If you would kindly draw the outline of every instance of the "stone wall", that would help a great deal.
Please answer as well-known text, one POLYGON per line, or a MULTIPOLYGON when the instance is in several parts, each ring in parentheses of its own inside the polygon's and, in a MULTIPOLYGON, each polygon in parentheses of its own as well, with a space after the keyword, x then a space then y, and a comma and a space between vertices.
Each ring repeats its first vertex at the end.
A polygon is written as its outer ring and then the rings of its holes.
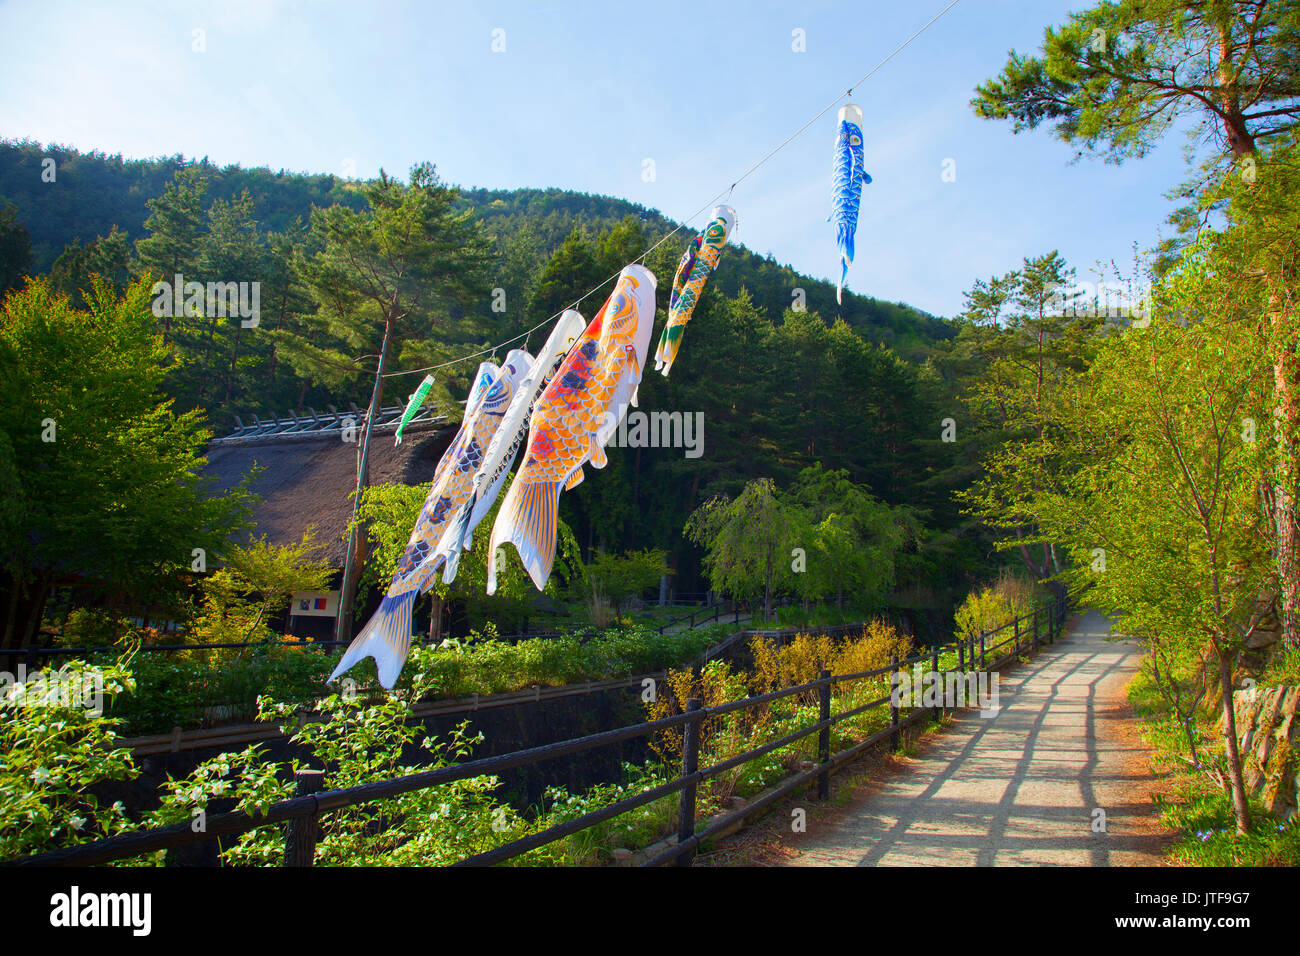
POLYGON ((1234 694, 1235 719, 1242 756, 1244 781, 1249 791, 1260 798, 1266 807, 1281 818, 1288 819, 1300 813, 1296 798, 1300 790, 1300 719, 1296 716, 1300 703, 1300 686, 1279 686, 1239 691, 1234 694))

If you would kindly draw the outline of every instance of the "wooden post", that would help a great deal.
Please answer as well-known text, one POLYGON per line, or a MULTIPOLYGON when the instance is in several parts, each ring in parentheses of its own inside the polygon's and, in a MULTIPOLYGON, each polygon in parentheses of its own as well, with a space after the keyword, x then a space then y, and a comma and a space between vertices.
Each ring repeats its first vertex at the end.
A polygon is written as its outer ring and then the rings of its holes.
POLYGON ((941 720, 943 715, 943 690, 941 677, 939 671, 939 649, 937 644, 932 647, 932 658, 931 662, 932 680, 936 682, 935 688, 936 698, 936 702, 935 713, 936 719, 941 720))
POLYGON ((1056 635, 1056 625, 1055 600, 1053 599, 1049 604, 1048 608, 1049 612, 1049 621, 1048 625, 1049 643, 1054 644, 1056 635))
POLYGON ((965 640, 960 638, 957 642, 957 647, 959 656, 958 667, 958 673, 964 673, 965 669, 965 640))
MULTIPOLYGON (((309 867, 314 865, 315 848, 319 837, 319 815, 314 812, 309 815, 292 819, 286 825, 284 867, 309 867)), ((309 796, 318 792, 323 788, 323 770, 301 769, 295 772, 295 797, 309 796)))
POLYGON ((979 637, 979 665, 980 669, 984 669, 986 665, 986 633, 981 630, 979 637))
POLYGON ((1019 624, 1020 618, 1018 617, 1014 619, 1013 625, 1014 641, 1013 646, 1015 655, 1019 656, 1019 624))
POLYGON ((1034 607, 1032 621, 1032 642, 1033 650, 1037 652, 1039 645, 1039 640, 1038 617, 1039 612, 1037 607, 1034 607))
MULTIPOLYGON (((826 726, 820 730, 818 738, 818 760, 823 769, 818 778, 817 796, 819 800, 825 800, 829 797, 830 727, 826 726)), ((830 669, 822 669, 819 677, 825 682, 819 686, 819 722, 826 722, 830 719, 831 699, 830 669)))
POLYGON ((896 655, 891 655, 891 678, 890 685, 891 693, 890 702, 891 746, 891 750, 896 751, 900 749, 899 720, 899 709, 897 705, 895 692, 897 676, 898 659, 896 655))
MULTIPOLYGON (((697 786, 695 782, 689 782, 681 792, 679 811, 678 846, 680 846, 693 837, 697 786)), ((694 775, 697 768, 701 721, 695 718, 684 725, 681 776, 686 777, 694 775)), ((678 854, 674 864, 679 867, 689 866, 694 855, 694 850, 678 854)), ((687 700, 686 713, 698 712, 702 707, 699 698, 691 698, 687 700)))

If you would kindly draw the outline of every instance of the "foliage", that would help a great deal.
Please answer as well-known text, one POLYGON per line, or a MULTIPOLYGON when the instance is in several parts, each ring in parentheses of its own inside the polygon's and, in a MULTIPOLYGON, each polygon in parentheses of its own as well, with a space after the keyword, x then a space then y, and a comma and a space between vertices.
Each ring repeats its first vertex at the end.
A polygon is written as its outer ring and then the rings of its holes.
MULTIPOLYGON (((457 698, 649 673, 686 663, 722 638, 720 628, 704 627, 665 634, 632 626, 619 626, 597 633, 574 633, 555 638, 526 639, 512 644, 473 632, 469 638, 413 647, 397 688, 410 691, 414 671, 427 675, 428 692, 440 698, 457 698)), ((133 666, 135 692, 114 698, 111 712, 131 735, 169 732, 173 726, 190 727, 254 718, 257 698, 264 695, 286 703, 313 705, 325 693, 324 681, 338 659, 315 648, 295 648, 268 644, 233 652, 200 651, 139 655, 133 666)), ((362 694, 379 694, 373 663, 366 660, 353 673, 362 694)))
POLYGON ((1143 736, 1154 748, 1157 768, 1170 770, 1168 791, 1155 797, 1162 824, 1180 835, 1169 854, 1183 864, 1202 866, 1293 866, 1300 862, 1300 830, 1295 817, 1289 820, 1275 818, 1252 800, 1249 829, 1244 833, 1238 832, 1232 801, 1221 784, 1202 771, 1204 766, 1224 766, 1222 738, 1214 732, 1212 715, 1195 706, 1185 719, 1171 706, 1166 689, 1159 686, 1149 670, 1145 670, 1128 685, 1129 698, 1143 722, 1143 736))
POLYGON ((0 207, 0 301, 10 291, 19 287, 23 278, 29 274, 33 263, 32 251, 28 231, 18 219, 17 211, 11 203, 0 207))
POLYGON ((1105 153, 1113 162, 1145 155, 1181 114, 1190 114, 1202 122, 1202 133, 1238 155, 1253 149, 1255 144, 1293 128, 1300 119, 1300 86, 1292 66, 1300 53, 1300 15, 1292 5, 1238 0, 1207 4, 1173 0, 1123 0, 1101 3, 1071 14, 1068 23, 1045 30, 1041 56, 1022 57, 1013 51, 999 76, 979 87, 972 104, 980 117, 1012 120, 1016 132, 1050 121, 1061 140, 1105 153))
POLYGON ((622 555, 598 552, 585 567, 587 580, 594 594, 611 602, 615 611, 621 610, 631 598, 637 597, 647 589, 658 586, 662 576, 668 572, 664 552, 659 549, 646 549, 639 551, 629 551, 622 555))
POLYGON ((326 559, 313 559, 309 555, 320 548, 309 530, 297 544, 277 545, 268 543, 265 536, 250 541, 247 546, 229 545, 224 555, 225 565, 201 579, 202 608, 186 635, 193 643, 247 643, 274 637, 270 622, 287 609, 292 594, 298 591, 323 590, 328 584, 334 570, 326 559))
POLYGON ((798 592, 806 599, 835 598, 837 606, 842 608, 846 594, 861 606, 882 605, 897 581, 896 568, 898 555, 909 544, 917 540, 921 527, 914 511, 904 506, 891 507, 876 500, 864 486, 853 484, 846 469, 824 471, 818 464, 799 472, 786 495, 787 501, 803 513, 807 526, 807 569, 796 578, 798 592))
MULTIPOLYGON (((639 406, 702 416, 706 454, 687 458, 679 448, 639 447, 613 454, 603 474, 562 497, 561 514, 584 552, 662 549, 681 589, 700 590, 699 553, 680 533, 687 516, 715 495, 736 496, 750 480, 767 476, 784 486, 801 469, 821 461, 893 507, 905 500, 936 515, 948 534, 928 537, 926 550, 906 548, 903 568, 936 583, 959 578, 980 548, 951 533, 963 522, 949 503, 949 489, 964 477, 929 449, 933 440, 915 423, 938 420, 920 362, 953 333, 946 322, 908 307, 848 293, 838 305, 833 283, 815 280, 741 246, 731 246, 694 314, 691 342, 671 377, 645 376, 639 406), (806 293, 806 312, 790 309, 795 287, 806 293)), ((56 287, 77 297, 95 271, 121 282, 119 251, 141 241, 128 268, 156 279, 175 266, 189 279, 260 281, 262 322, 250 330, 237 317, 163 316, 155 321, 179 360, 164 384, 179 409, 200 408, 223 430, 238 415, 367 403, 379 346, 378 302, 351 310, 327 264, 381 228, 369 196, 378 198, 390 222, 407 221, 413 199, 410 183, 363 183, 170 158, 141 162, 30 143, 0 143, 0 193, 12 200, 32 238, 36 270, 46 271, 67 246, 56 287), (59 189, 39 182, 44 158, 58 162, 59 189)), ((404 369, 440 364, 528 330, 586 294, 675 226, 652 210, 611 198, 548 190, 452 190, 428 177, 435 207, 446 201, 444 223, 467 213, 493 249, 475 288, 437 288, 438 300, 406 302, 389 368, 404 369), (506 312, 489 312, 492 286, 506 292, 506 312)), ((431 402, 453 420, 475 367, 472 360, 441 369, 431 402)), ((660 279, 659 306, 665 309, 681 244, 671 240, 646 257, 660 279)), ((388 284, 394 289, 430 284, 408 270, 388 284)), ((584 300, 587 317, 600 302, 584 300)))
MULTIPOLYGON (((979 356, 981 373, 971 378, 961 398, 974 417, 992 433, 982 455, 985 468, 984 479, 956 493, 968 512, 1002 534, 999 547, 1016 550, 1029 574, 1040 581, 1062 571, 1060 556, 1041 531, 1028 494, 1013 499, 1001 493, 1006 485, 988 479, 989 471, 1029 439, 1041 439, 1047 426, 1048 410, 1060 390, 1087 365, 1089 355, 1101 339, 1099 314, 1094 304, 1081 302, 1071 295, 1075 274, 1055 250, 1042 256, 1025 258, 1022 268, 980 283, 966 293, 967 307, 956 344, 957 351, 979 356)), ((1043 454, 1040 440, 1037 470, 1050 473, 1069 464, 1043 454)))
POLYGON ((789 580, 791 573, 787 560, 800 535, 800 515, 778 497, 774 483, 769 479, 758 479, 748 484, 736 500, 719 497, 707 502, 688 519, 685 532, 690 539, 708 548, 705 563, 712 586, 717 591, 746 596, 758 593, 763 594, 765 619, 770 619, 772 597, 777 587, 789 580))
POLYGON ((312 703, 323 693, 324 682, 337 660, 317 650, 258 645, 240 652, 200 651, 177 653, 140 653, 132 666, 134 692, 113 698, 110 715, 120 720, 124 734, 136 735, 167 733, 174 727, 191 728, 255 718, 258 696, 265 695, 295 703, 312 703))
MULTIPOLYGON (((524 834, 527 826, 493 798, 497 778, 479 777, 322 814, 316 857, 317 865, 444 865, 524 834)), ((317 704, 320 721, 302 722, 295 706, 261 698, 259 719, 280 721, 297 728, 290 741, 305 751, 310 765, 324 767, 324 789, 343 789, 442 767, 466 759, 481 737, 470 737, 463 722, 445 740, 425 735, 421 723, 409 720, 411 704, 425 689, 417 677, 410 697, 396 693, 377 703, 367 703, 353 696, 330 695, 317 704), (417 750, 424 758, 418 765, 407 762, 417 750)), ((150 825, 163 825, 190 819, 215 799, 234 799, 238 808, 252 813, 293 795, 292 772, 305 765, 301 760, 270 762, 259 748, 251 747, 238 756, 223 755, 201 764, 187 780, 168 783, 159 809, 148 816, 150 825)), ((283 860, 284 839, 278 827, 262 827, 243 834, 221 852, 226 862, 237 865, 272 866, 283 860)))
MULTIPOLYGON (((781 648, 766 638, 754 638, 750 647, 755 666, 743 672, 722 661, 710 661, 697 676, 688 671, 670 671, 660 685, 656 698, 645 705, 649 721, 683 713, 685 702, 696 697, 705 708, 817 679, 823 667, 841 675, 888 665, 892 654, 905 659, 911 645, 908 638, 879 620, 868 625, 860 637, 836 641, 824 635, 800 635, 781 648)), ((816 693, 801 693, 774 702, 706 718, 700 728, 700 766, 724 761, 792 733, 817 721, 818 699, 816 693)), ((816 757, 816 737, 810 735, 705 780, 699 793, 702 814, 721 809, 731 795, 751 796, 816 757)), ((832 686, 832 712, 849 710, 879 698, 890 689, 887 674, 832 686)), ((875 707, 833 726, 831 733, 832 750, 864 738, 888 722, 888 708, 875 707)), ((681 760, 682 730, 672 728, 656 733, 651 746, 670 765, 681 760)))
POLYGON ((1285 650, 1272 658, 1259 678, 1258 685, 1263 687, 1293 685, 1300 685, 1300 649, 1294 650, 1285 650))
POLYGON ((154 332, 145 283, 134 284, 120 299, 104 284, 96 285, 88 310, 74 309, 67 298, 53 294, 44 280, 35 280, 8 298, 0 310, 0 440, 0 481, 5 487, 9 520, 0 520, 0 553, 15 587, 36 596, 30 618, 7 624, 6 643, 30 639, 54 574, 80 576, 86 586, 104 592, 122 588, 142 600, 176 591, 197 547, 214 553, 247 513, 248 494, 238 485, 222 496, 209 497, 200 474, 202 449, 209 436, 198 413, 174 414, 170 401, 160 395, 168 352, 154 332), (6 480, 5 449, 10 449, 12 471, 6 480))
POLYGON ((117 613, 107 609, 80 607, 70 610, 58 642, 64 647, 107 647, 130 640, 135 632, 130 622, 117 613))
POLYGON ((1032 611, 1033 606, 1045 596, 1035 584, 1008 568, 1004 568, 997 581, 981 589, 971 591, 957 610, 955 617, 957 632, 962 638, 969 638, 982 633, 988 633, 1032 611))
MULTIPOLYGON (((462 553, 456 578, 450 585, 442 582, 441 571, 435 578, 432 590, 447 603, 463 608, 471 628, 483 628, 490 622, 500 627, 513 627, 528 619, 532 600, 537 592, 516 554, 511 548, 498 549, 497 592, 490 598, 485 596, 488 540, 503 498, 498 497, 476 530, 472 547, 462 553)), ((362 581, 386 590, 406 548, 411 533, 431 487, 433 482, 416 485, 384 484, 364 488, 357 518, 367 529, 367 535, 373 549, 362 581)), ((582 563, 571 530, 562 519, 557 521, 557 554, 546 592, 553 597, 563 592, 582 575, 582 563)))
MULTIPOLYGON (((562 854, 561 863, 570 866, 588 866, 602 864, 611 857, 614 849, 640 849, 653 844, 676 826, 680 799, 675 794, 671 794, 569 836, 555 846, 562 854)), ((580 794, 572 794, 560 787, 547 787, 543 797, 545 812, 536 820, 536 828, 540 830, 559 825, 650 789, 670 782, 672 776, 666 765, 650 762, 643 766, 627 763, 623 765, 624 780, 617 784, 599 784, 580 794)))
POLYGON ((435 648, 415 647, 411 654, 419 657, 417 668, 427 673, 431 692, 440 697, 465 697, 475 694, 497 693, 534 686, 556 686, 584 680, 599 680, 649 673, 688 662, 720 639, 719 629, 707 627, 661 634, 633 626, 612 628, 596 634, 570 634, 555 638, 526 639, 513 644, 473 637, 464 641, 449 640, 435 648))
POLYGON ((800 633, 788 643, 779 645, 770 637, 756 636, 748 644, 753 664, 748 686, 754 694, 768 693, 783 687, 800 685, 817 679, 824 668, 835 674, 855 673, 889 666, 891 659, 904 660, 911 654, 911 639, 891 625, 881 620, 873 620, 865 626, 860 636, 849 639, 835 639, 823 633, 815 634, 800 633))
POLYGON ((132 690, 133 681, 126 663, 98 667, 73 661, 57 672, 44 671, 45 681, 28 674, 26 684, 0 682, 0 859, 33 854, 60 845, 82 842, 133 828, 120 801, 106 807, 88 788, 99 781, 132 779, 137 771, 129 750, 117 746, 116 722, 97 713, 95 693, 115 698, 132 690))
MULTIPOLYGON (((1224 697, 1238 654, 1269 612, 1277 588, 1260 488, 1267 471, 1267 397, 1258 324, 1250 319, 1256 303, 1217 266, 1234 254, 1232 241, 1209 236, 1155 289, 1152 324, 1104 339, 1087 371, 1063 383, 1036 437, 1009 444, 989 463, 985 489, 1016 513, 1034 513, 1043 540, 1061 542, 1070 559, 1067 574, 1077 584, 1092 583, 1091 602, 1119 616, 1119 626, 1165 657, 1162 674, 1192 673, 1178 663, 1195 647, 1210 647, 1224 697)), ((1237 798, 1243 832, 1249 825, 1234 743, 1228 751, 1228 779, 1237 798)))

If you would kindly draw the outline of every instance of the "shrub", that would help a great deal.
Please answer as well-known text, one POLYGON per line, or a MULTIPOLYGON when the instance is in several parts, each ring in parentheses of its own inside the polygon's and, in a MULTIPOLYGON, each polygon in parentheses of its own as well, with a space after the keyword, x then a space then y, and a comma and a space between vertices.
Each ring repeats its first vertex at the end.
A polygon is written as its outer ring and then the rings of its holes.
POLYGON ((958 636, 964 638, 974 637, 983 632, 989 632, 1019 617, 1031 613, 1034 604, 1045 596, 1043 589, 1008 568, 1004 568, 996 582, 983 588, 969 593, 955 614, 958 636))
MULTIPOLYGON (((53 682, 42 685, 29 679, 27 685, 9 684, 0 688, 0 854, 0 859, 32 854, 60 845, 73 844, 132 829, 120 801, 105 808, 88 788, 102 780, 127 780, 138 774, 129 751, 117 746, 116 722, 55 692, 53 682)), ((132 688, 131 674, 122 663, 100 668, 74 660, 58 671, 64 688, 75 682, 101 688, 105 695, 116 696, 132 688)))

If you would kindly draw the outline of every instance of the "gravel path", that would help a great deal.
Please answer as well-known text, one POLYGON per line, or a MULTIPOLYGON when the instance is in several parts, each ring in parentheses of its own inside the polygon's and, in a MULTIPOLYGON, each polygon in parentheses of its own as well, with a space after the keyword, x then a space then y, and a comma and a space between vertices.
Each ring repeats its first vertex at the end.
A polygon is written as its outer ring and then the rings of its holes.
POLYGON ((1042 649, 1029 663, 1003 669, 999 686, 1001 710, 995 717, 981 718, 977 710, 961 710, 951 728, 932 737, 919 756, 902 761, 905 768, 866 790, 866 796, 835 814, 832 822, 788 839, 787 846, 798 854, 787 864, 809 866, 933 865, 982 866, 1053 865, 1111 866, 1162 864, 1160 849, 1167 839, 1150 799, 1154 783, 1148 768, 1147 754, 1125 700, 1124 687, 1136 670, 1140 653, 1135 643, 1106 640, 1111 632, 1107 619, 1091 610, 1075 617, 1064 641, 1042 649), (1094 809, 1105 810, 1105 833, 1093 831, 1094 809))

